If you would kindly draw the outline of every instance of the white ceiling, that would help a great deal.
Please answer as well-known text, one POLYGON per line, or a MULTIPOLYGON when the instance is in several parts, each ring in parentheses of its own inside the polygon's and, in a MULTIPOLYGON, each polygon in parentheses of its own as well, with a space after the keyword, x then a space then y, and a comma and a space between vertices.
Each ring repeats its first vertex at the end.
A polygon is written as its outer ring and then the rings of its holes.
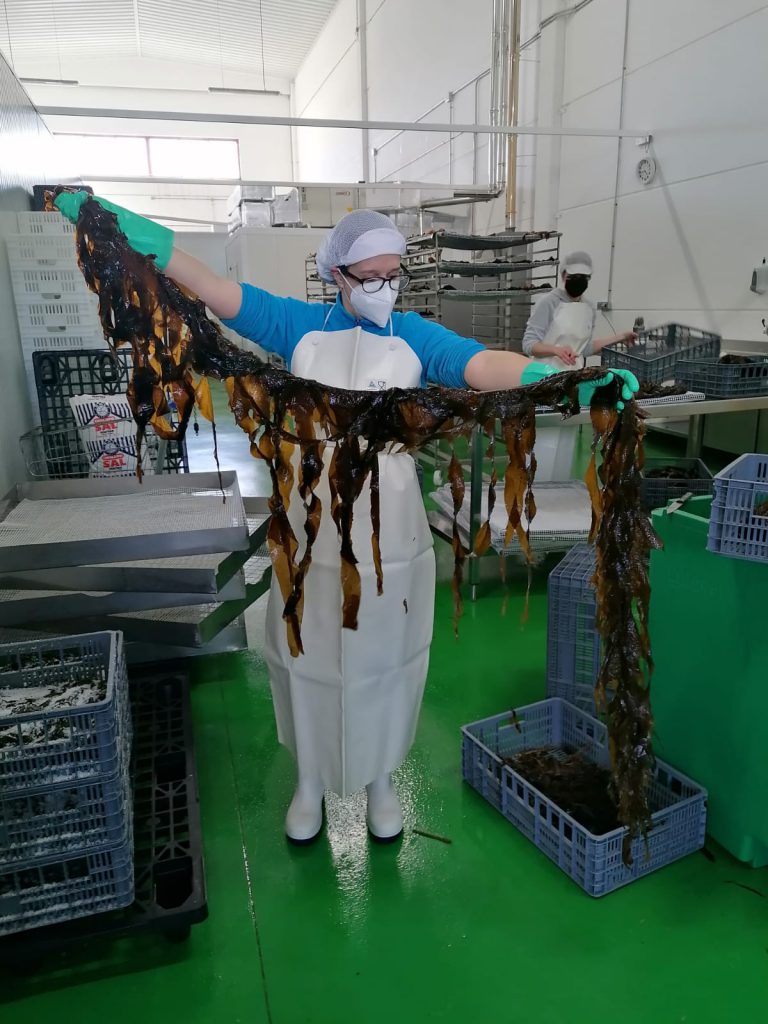
POLYGON ((213 69, 292 79, 328 17, 337 0, 0 0, 0 47, 19 77, 77 77, 77 62, 94 58, 136 58, 208 65, 213 69))

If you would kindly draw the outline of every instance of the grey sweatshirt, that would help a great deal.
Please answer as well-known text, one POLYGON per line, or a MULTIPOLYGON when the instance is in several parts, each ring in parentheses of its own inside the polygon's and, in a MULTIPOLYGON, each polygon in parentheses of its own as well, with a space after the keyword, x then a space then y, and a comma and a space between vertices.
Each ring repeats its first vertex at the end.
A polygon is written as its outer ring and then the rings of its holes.
MULTIPOLYGON (((537 342, 544 340, 551 325, 558 307, 561 303, 579 301, 588 305, 592 311, 592 332, 594 332, 596 316, 596 308, 590 300, 583 296, 578 300, 572 299, 563 288, 558 287, 540 298, 537 303, 528 321, 522 341, 523 352, 528 356, 532 356, 532 346, 537 342)), ((592 355, 592 339, 582 354, 584 357, 592 355)))

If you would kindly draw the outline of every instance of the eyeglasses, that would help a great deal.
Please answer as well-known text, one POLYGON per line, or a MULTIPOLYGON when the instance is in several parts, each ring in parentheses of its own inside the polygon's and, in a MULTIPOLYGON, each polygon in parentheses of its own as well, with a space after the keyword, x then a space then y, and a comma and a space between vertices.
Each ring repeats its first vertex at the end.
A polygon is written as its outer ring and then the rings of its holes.
POLYGON ((379 292, 386 284, 394 291, 401 293, 406 292, 411 283, 411 277, 401 266, 401 272, 399 276, 391 278, 379 278, 361 279, 349 271, 348 267, 341 265, 338 269, 346 276, 350 278, 362 286, 364 292, 370 294, 379 292))

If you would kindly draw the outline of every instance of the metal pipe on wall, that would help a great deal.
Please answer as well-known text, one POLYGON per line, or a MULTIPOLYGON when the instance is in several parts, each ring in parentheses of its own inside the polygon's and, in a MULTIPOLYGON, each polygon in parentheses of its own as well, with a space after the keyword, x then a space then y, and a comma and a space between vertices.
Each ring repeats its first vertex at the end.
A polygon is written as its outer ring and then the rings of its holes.
MULTIPOLYGON (((357 0, 357 23, 360 63, 361 118, 367 122, 369 115, 368 90, 367 49, 367 0, 357 0)), ((370 154, 369 131, 366 127, 362 132, 362 176, 364 180, 370 180, 370 154)))
MULTIPOLYGON (((511 28, 511 48, 509 74, 509 83, 508 120, 512 125, 517 126, 519 109, 520 61, 520 34, 522 1, 518 0, 510 0, 514 7, 511 28)), ((517 160, 517 135, 509 135, 507 143, 507 169, 505 222, 507 228, 514 228, 516 220, 517 160)))

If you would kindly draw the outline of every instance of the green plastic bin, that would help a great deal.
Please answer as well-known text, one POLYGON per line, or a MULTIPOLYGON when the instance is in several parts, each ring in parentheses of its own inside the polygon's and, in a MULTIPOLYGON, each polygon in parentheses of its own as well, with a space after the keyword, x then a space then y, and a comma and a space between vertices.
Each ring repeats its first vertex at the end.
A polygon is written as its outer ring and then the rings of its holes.
POLYGON ((651 590, 650 627, 655 669, 652 686, 656 753, 702 784, 708 791, 708 833, 738 859, 755 867, 768 865, 768 621, 765 614, 768 595, 768 565, 723 557, 706 551, 711 497, 691 498, 682 509, 666 515, 664 509, 652 512, 653 525, 664 542, 664 549, 652 553, 650 569, 651 590))

